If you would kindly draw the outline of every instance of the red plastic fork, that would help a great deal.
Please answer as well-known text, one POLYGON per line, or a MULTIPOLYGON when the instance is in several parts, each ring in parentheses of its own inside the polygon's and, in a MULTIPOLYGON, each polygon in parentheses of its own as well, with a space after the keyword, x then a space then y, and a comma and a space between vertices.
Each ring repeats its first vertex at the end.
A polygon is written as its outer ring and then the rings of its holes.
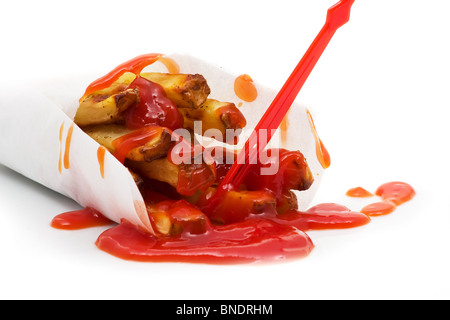
POLYGON ((342 0, 328 9, 326 21, 324 25, 286 82, 256 126, 254 132, 256 139, 248 139, 244 147, 238 155, 236 160, 221 183, 213 197, 209 201, 207 207, 203 209, 206 212, 213 210, 223 191, 233 189, 241 184, 247 173, 251 163, 255 163, 259 155, 265 148, 272 137, 274 132, 280 125, 282 121, 304 84, 317 62, 337 30, 342 26, 349 21, 351 8, 355 0, 342 0), (259 136, 260 130, 265 130, 267 137, 264 141, 260 141, 259 136), (257 147, 257 151, 249 152, 257 147))

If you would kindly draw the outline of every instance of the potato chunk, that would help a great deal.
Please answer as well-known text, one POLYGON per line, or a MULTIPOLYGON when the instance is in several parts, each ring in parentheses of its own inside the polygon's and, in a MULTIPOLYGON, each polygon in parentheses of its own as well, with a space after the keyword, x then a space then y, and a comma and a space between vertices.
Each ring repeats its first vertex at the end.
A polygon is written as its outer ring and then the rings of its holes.
MULTIPOLYGON (((130 150, 125 157, 128 159, 136 161, 152 161, 166 156, 168 151, 175 141, 172 141, 171 132, 167 129, 163 127, 155 127, 154 134, 151 140, 140 146, 130 150)), ((101 125, 88 127, 83 131, 100 144, 107 148, 110 152, 114 154, 116 150, 114 146, 113 141, 133 132, 133 130, 128 129, 124 126, 111 124, 113 125, 101 125)))
POLYGON ((235 143, 226 137, 227 129, 237 130, 246 127, 246 122, 245 118, 238 108, 233 103, 223 102, 209 98, 203 105, 196 109, 179 108, 180 111, 183 115, 185 121, 184 126, 192 130, 195 130, 195 121, 201 121, 201 133, 202 135, 209 130, 209 134, 213 134, 212 128, 218 130, 218 134, 213 137, 222 142, 235 143))
POLYGON ((192 196, 199 190, 205 190, 213 184, 216 178, 216 175, 214 165, 210 165, 203 162, 199 164, 194 163, 190 164, 183 164, 176 165, 172 163, 166 157, 149 162, 135 161, 127 161, 126 165, 144 177, 164 182, 175 188, 180 195, 188 196, 192 196))
POLYGON ((178 74, 156 73, 142 73, 141 76, 162 86, 168 97, 170 99, 179 107, 184 108, 199 108, 205 101, 210 93, 210 89, 204 77, 198 74, 178 74))
MULTIPOLYGON (((138 91, 135 89, 125 89, 127 90, 110 93, 112 92, 105 93, 100 91, 88 96, 81 102, 74 118, 74 122, 81 127, 90 125, 116 123, 121 121, 121 113, 137 101, 138 97, 138 91)), ((116 89, 120 89, 117 86, 116 89)))

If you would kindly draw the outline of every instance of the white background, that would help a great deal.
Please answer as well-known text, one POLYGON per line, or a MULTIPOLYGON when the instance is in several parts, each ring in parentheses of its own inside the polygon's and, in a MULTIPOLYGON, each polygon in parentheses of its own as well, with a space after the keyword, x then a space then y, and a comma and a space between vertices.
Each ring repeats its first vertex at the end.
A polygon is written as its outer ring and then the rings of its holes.
MULTIPOLYGON (((408 182, 416 188, 417 197, 389 216, 374 218, 370 224, 356 229, 309 232, 316 248, 308 258, 284 263, 251 265, 214 266, 197 264, 138 263, 119 260, 95 248, 94 241, 104 228, 70 232, 52 229, 48 224, 56 214, 79 208, 73 201, 46 189, 0 165, 0 299, 366 299, 450 299, 450 253, 449 155, 450 23, 448 19, 449 0, 355 0, 350 22, 337 32, 297 99, 313 111, 319 134, 332 155, 332 167, 327 170, 315 202, 338 202, 358 211, 367 201, 348 199, 344 194, 349 187, 362 186, 372 191, 382 183, 395 180, 408 182)), ((2 4, 0 68, 2 75, 20 84, 22 79, 46 77, 99 70, 100 74, 137 55, 150 52, 173 52, 188 53, 247 75, 262 83, 279 89, 324 23, 326 11, 335 0, 221 1, 147 1, 10 1, 2 4)))

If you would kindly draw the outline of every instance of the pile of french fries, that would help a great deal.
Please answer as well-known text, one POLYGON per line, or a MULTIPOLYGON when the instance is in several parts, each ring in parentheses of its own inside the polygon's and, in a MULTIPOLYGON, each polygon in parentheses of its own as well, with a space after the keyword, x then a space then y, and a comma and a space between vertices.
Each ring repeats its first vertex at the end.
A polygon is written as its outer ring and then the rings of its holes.
MULTIPOLYGON (((220 131, 225 138, 227 129, 240 129, 245 123, 245 118, 233 103, 223 102, 207 98, 211 91, 203 75, 195 74, 141 73, 142 77, 162 86, 168 98, 176 104, 184 118, 184 128, 194 132, 194 121, 202 121, 202 133, 209 129, 215 129, 220 131), (239 114, 238 118, 230 116, 230 113, 239 114)), ((113 153, 115 149, 112 142, 117 139, 131 132, 123 123, 122 112, 135 103, 140 95, 137 89, 126 89, 136 77, 133 73, 126 73, 109 87, 98 91, 86 97, 80 104, 74 120, 88 135, 113 153)), ((167 152, 174 143, 168 130, 161 127, 160 133, 153 139, 140 147, 131 150, 126 157, 127 163, 132 168, 149 178, 159 180, 176 187, 178 179, 178 168, 167 160, 167 152)))

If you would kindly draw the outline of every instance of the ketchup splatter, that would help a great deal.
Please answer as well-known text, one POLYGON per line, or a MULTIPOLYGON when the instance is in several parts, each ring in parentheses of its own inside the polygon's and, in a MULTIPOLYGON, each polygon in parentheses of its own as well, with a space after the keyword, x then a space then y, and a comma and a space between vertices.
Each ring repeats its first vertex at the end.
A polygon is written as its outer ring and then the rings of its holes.
POLYGON ((390 201, 397 205, 403 204, 403 203, 412 199, 415 194, 415 190, 409 184, 402 182, 395 181, 393 182, 385 183, 379 187, 376 191, 376 195, 380 196, 383 200, 390 201))
POLYGON ((235 79, 234 88, 235 94, 241 99, 247 102, 251 102, 257 99, 258 93, 256 88, 251 77, 248 75, 244 74, 239 76, 235 79))
POLYGON ((376 202, 368 205, 361 209, 361 212, 369 216, 377 216, 389 214, 395 211, 396 207, 396 205, 391 202, 386 201, 382 201, 380 202, 376 202))
POLYGON ((391 213, 395 211, 398 206, 412 199, 415 195, 415 191, 412 186, 406 183, 402 182, 394 181, 382 185, 376 190, 375 194, 383 199, 383 201, 376 202, 368 205, 361 209, 361 212, 369 216, 377 216, 386 215, 391 213))
POLYGON ((91 227, 104 226, 112 224, 113 222, 105 217, 99 212, 92 208, 88 207, 80 210, 72 211, 60 214, 53 218, 51 222, 51 226, 57 229, 72 230, 77 230, 91 227))
POLYGON ((375 195, 361 187, 356 187, 348 190, 346 193, 347 196, 352 197, 363 198, 372 197, 375 195))

